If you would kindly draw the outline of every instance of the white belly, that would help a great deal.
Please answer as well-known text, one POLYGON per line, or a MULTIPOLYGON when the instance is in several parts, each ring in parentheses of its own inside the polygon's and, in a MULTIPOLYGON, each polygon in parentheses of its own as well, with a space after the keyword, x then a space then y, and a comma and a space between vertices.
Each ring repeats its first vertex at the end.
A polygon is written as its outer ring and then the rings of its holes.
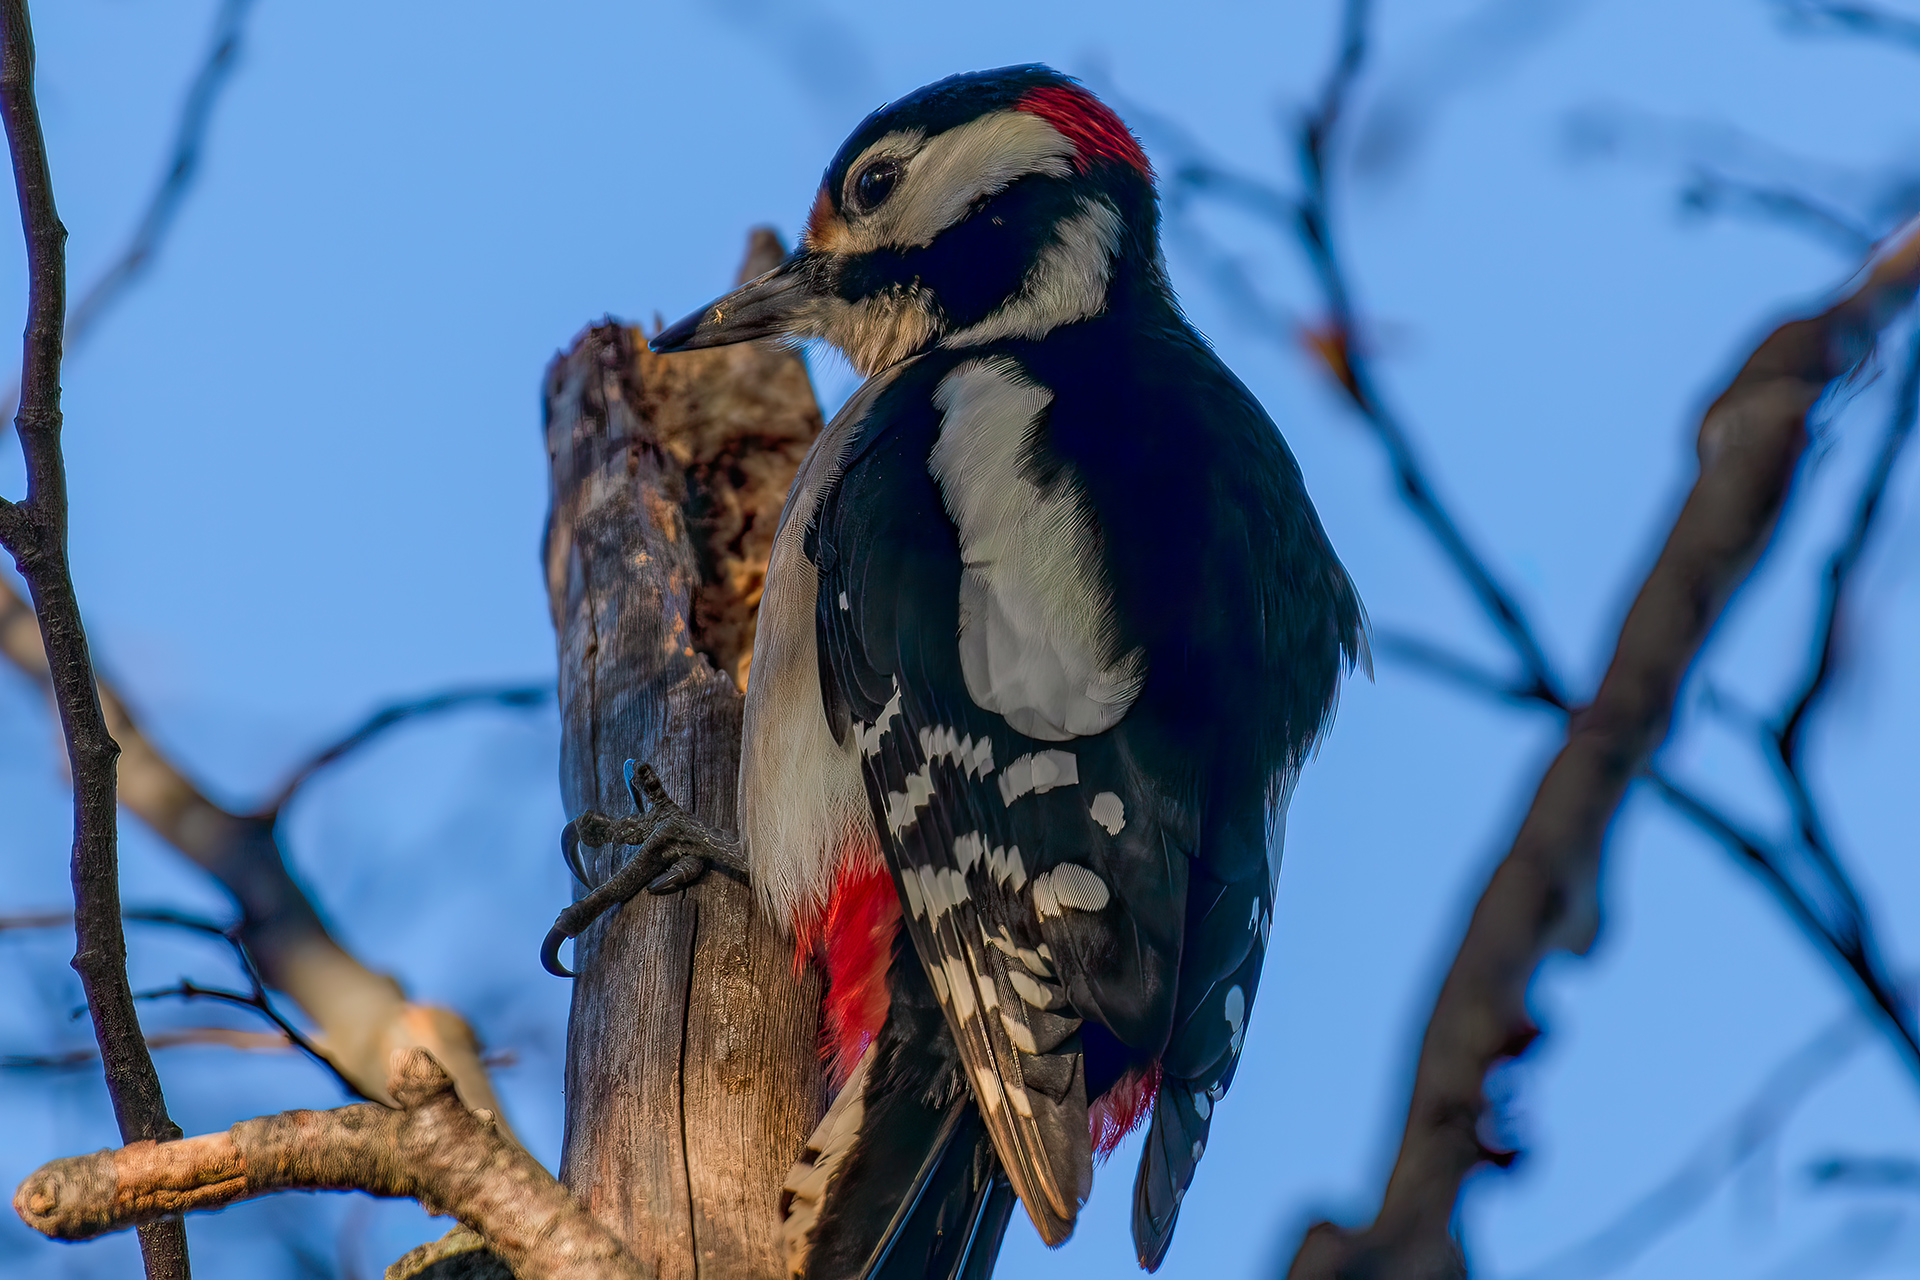
POLYGON ((759 612, 745 704, 739 784, 741 831, 753 880, 769 913, 784 924, 808 918, 826 905, 843 850, 860 849, 878 857, 856 738, 835 742, 825 715, 819 679, 816 619, 819 574, 804 552, 804 537, 823 496, 838 480, 845 450, 878 395, 910 360, 871 378, 822 432, 796 474, 773 546, 759 612))

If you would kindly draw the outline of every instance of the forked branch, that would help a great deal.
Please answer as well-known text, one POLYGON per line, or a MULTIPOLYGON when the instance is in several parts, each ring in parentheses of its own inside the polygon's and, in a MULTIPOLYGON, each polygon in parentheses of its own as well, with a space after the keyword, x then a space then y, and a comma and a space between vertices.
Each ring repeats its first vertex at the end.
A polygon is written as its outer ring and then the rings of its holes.
POLYGON ((1486 1075, 1498 1062, 1521 1053, 1537 1033, 1526 1008, 1527 989, 1541 961, 1554 949, 1586 950, 1598 924, 1598 880, 1605 835, 1630 782, 1643 771, 1665 736, 1682 680, 1720 614, 1768 543, 1806 444, 1806 415, 1832 382, 1859 366, 1881 328, 1910 301, 1920 280, 1920 227, 1909 227, 1851 294, 1818 316, 1786 323, 1764 340, 1703 420, 1699 434, 1700 473, 1663 549, 1624 622, 1611 663, 1592 704, 1571 716, 1566 744, 1548 769, 1510 850, 1478 902, 1424 1036, 1403 1142, 1376 1221, 1357 1232, 1322 1222, 1310 1231, 1289 1273, 1296 1278, 1365 1274, 1426 1278, 1464 1274, 1463 1259, 1448 1229, 1462 1182, 1476 1166, 1511 1159, 1483 1138, 1486 1075))

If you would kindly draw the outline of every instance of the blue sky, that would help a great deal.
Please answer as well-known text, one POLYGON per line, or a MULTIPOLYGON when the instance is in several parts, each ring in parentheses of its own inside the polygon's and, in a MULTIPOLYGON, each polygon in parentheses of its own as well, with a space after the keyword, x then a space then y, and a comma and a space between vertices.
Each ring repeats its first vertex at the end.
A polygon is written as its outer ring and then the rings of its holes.
MULTIPOLYGON (((1042 59, 1169 118, 1218 158, 1286 181, 1282 125, 1314 86, 1332 41, 1334 4, 809 4, 295 5, 261 0, 200 181, 151 276, 67 362, 74 567, 98 656, 167 746, 219 795, 242 804, 375 705, 460 682, 551 678, 554 656, 536 551, 546 499, 537 392, 546 358, 598 316, 677 317, 728 283, 752 223, 794 231, 839 138, 876 103, 953 71, 1042 59)), ((1689 478, 1696 415, 1770 320, 1840 284, 1853 265, 1835 250, 1773 225, 1682 215, 1676 197, 1697 148, 1780 147, 1827 181, 1920 155, 1912 54, 1854 41, 1790 35, 1761 0, 1385 3, 1377 73, 1359 113, 1411 101, 1418 143, 1394 170, 1349 185, 1341 230, 1392 388, 1445 495, 1531 608, 1554 655, 1585 688, 1689 478), (1499 57, 1471 57, 1459 23, 1491 13, 1529 33, 1499 57), (1573 115, 1637 122, 1611 159, 1569 147, 1573 115)), ((1384 661, 1375 683, 1355 682, 1294 803, 1268 967, 1240 1070, 1163 1274, 1211 1279, 1271 1272, 1311 1213, 1368 1213, 1399 1134, 1410 1053, 1463 917, 1556 740, 1552 722, 1488 706, 1384 661)), ((1549 1038, 1505 1080, 1522 1167, 1472 1184, 1462 1222, 1485 1275, 1528 1276, 1668 1177, 1787 1056, 1850 1008, 1849 995, 1748 874, 1642 797, 1615 826, 1602 941, 1589 961, 1554 961, 1533 994, 1549 1038)), ((533 958, 569 884, 557 860, 556 726, 549 712, 484 712, 401 733, 303 794, 286 833, 300 872, 351 946, 425 997, 458 1006, 518 1062, 498 1077, 515 1125, 545 1160, 557 1159, 567 992, 533 958)), ((1741 1175, 1619 1274, 1638 1277, 1909 1274, 1920 1267, 1920 1202, 1907 1193, 1821 1190, 1805 1170, 1830 1154, 1920 1155, 1920 1094, 1881 1038, 1865 1035, 1741 1175)), ((206 0, 72 0, 37 13, 43 111, 76 285, 114 254, 150 190, 214 11, 206 0)), ((1920 926, 1912 777, 1920 754, 1920 574, 1912 466, 1903 468, 1864 577, 1849 669, 1812 741, 1815 776, 1899 967, 1913 965, 1920 926)), ((1379 454, 1295 350, 1241 324, 1177 242, 1171 262, 1187 308, 1282 425, 1376 625, 1424 633, 1493 662, 1502 656, 1477 613, 1393 498, 1379 454)), ((1778 550, 1722 628, 1704 674, 1722 693, 1769 706, 1802 660, 1815 570, 1886 411, 1889 377, 1861 387, 1822 438, 1778 550)), ((296 1271, 290 1241, 328 1266, 369 1272, 440 1227, 409 1206, 296 1196, 193 1222, 202 1274, 296 1271)), ((57 906, 65 897, 65 801, 50 719, 30 686, 0 670, 0 911, 57 906)), ((191 1132, 283 1107, 335 1105, 335 1086, 303 1062, 182 1048, 159 1059, 176 1118, 191 1132)), ((0 1180, 115 1139, 93 1076, 0 1075, 0 1180)), ((80 1043, 65 938, 1 935, 0 1053, 80 1043)), ((1000 1274, 1127 1273, 1132 1144, 1105 1168, 1076 1238, 1055 1258, 1017 1223, 1000 1274)), ((1782 821, 1765 776, 1733 735, 1696 714, 1668 762, 1769 827, 1782 821)), ((128 901, 222 910, 218 892, 130 822, 123 849, 128 901)), ((0 1269, 27 1277, 126 1273, 131 1238, 77 1248, 43 1243, 0 1220, 0 1269)), ((1312 298, 1296 259, 1263 228, 1212 210, 1202 216, 1272 297, 1305 316, 1312 298)), ((223 957, 149 930, 132 936, 135 984, 224 975, 223 957)), ((0 234, 0 332, 17 332, 24 286, 17 241, 0 234)), ((850 390, 845 369, 821 360, 817 381, 830 403, 850 390)), ((20 490, 12 444, 0 450, 0 493, 20 490)), ((154 1009, 154 1026, 207 1020, 204 1010, 154 1009)))

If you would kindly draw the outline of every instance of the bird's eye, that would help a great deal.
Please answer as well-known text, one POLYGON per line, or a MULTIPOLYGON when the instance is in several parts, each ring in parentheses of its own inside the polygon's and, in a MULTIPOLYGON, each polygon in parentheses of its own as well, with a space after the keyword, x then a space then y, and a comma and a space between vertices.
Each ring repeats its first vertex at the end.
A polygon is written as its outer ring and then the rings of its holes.
POLYGON ((902 171, 901 165, 893 159, 881 159, 869 164, 858 176, 855 182, 855 195, 858 203, 863 211, 871 211, 884 202, 894 190, 902 171))

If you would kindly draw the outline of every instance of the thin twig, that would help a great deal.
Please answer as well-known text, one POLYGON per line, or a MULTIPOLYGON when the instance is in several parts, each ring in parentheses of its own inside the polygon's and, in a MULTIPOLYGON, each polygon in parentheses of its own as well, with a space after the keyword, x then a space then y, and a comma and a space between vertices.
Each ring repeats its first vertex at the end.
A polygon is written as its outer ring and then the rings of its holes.
MULTIPOLYGON (((74 787, 73 875, 77 950, 73 963, 86 993, 108 1088, 123 1139, 130 1141, 175 1139, 181 1131, 171 1120, 129 990, 119 901, 115 764, 118 748, 107 731, 66 555, 68 520, 65 473, 61 449, 60 375, 65 307, 65 230, 58 218, 34 90, 32 32, 25 0, 0 0, 0 116, 4 117, 28 258, 28 317, 23 345, 21 406, 15 425, 26 461, 27 495, 1 527, 10 536, 6 544, 33 597, 65 735, 74 787)), ((184 1229, 177 1220, 151 1222, 140 1234, 148 1280, 187 1280, 188 1266, 184 1229)))
POLYGON ((1334 244, 1329 179, 1332 145, 1348 99, 1366 60, 1370 0, 1345 0, 1340 48, 1314 109, 1301 120, 1296 146, 1303 187, 1296 214, 1298 238, 1320 283, 1327 312, 1320 345, 1340 385, 1386 451, 1401 495, 1489 614, 1522 663, 1525 683, 1544 701, 1564 709, 1569 702, 1534 631, 1511 592, 1488 570, 1487 563, 1440 501, 1397 414, 1390 407, 1372 375, 1344 266, 1334 244))
MULTIPOLYGON (((352 1097, 374 1100, 341 1070, 340 1065, 273 1006, 269 992, 252 955, 240 937, 242 924, 222 925, 214 921, 165 908, 136 908, 123 911, 124 921, 175 928, 220 940, 230 949, 248 981, 251 992, 244 994, 203 987, 186 980, 174 987, 133 994, 136 1002, 168 995, 190 998, 205 997, 244 1005, 263 1015, 279 1029, 288 1043, 328 1071, 352 1097)), ((41 912, 0 917, 0 932, 70 925, 75 917, 67 913, 41 912)), ((147 1037, 151 1046, 157 1037, 147 1037)), ((83 1004, 74 1016, 87 1008, 83 1004)))
POLYGON ((1808 717, 1827 691, 1837 668, 1844 638, 1843 627, 1848 588, 1863 556, 1892 475, 1913 433, 1920 408, 1920 334, 1918 330, 1912 339, 1902 381, 1882 443, 1859 494, 1848 530, 1828 559, 1823 578, 1823 590, 1812 660, 1798 692, 1790 701, 1773 735, 1777 753, 1783 766, 1798 773, 1801 742, 1808 717))
MULTIPOLYGON (((156 1052, 177 1047, 199 1047, 213 1045, 253 1051, 286 1051, 295 1048, 283 1034, 245 1031, 225 1026, 195 1026, 156 1032, 147 1037, 149 1049, 156 1052)), ((87 1047, 57 1053, 0 1055, 0 1070, 19 1072, 50 1072, 71 1070, 98 1062, 97 1049, 87 1047)))
POLYGON ((522 684, 457 689, 389 705, 377 711, 346 735, 318 752, 294 770, 277 793, 255 812, 264 819, 279 814, 314 775, 373 742, 394 727, 408 721, 483 705, 525 709, 545 704, 555 696, 552 684, 522 684))
POLYGON ((1813 195, 1782 185, 1770 185, 1744 180, 1703 165, 1694 166, 1691 182, 1681 191, 1682 205, 1706 215, 1729 209, 1747 212, 1765 222, 1797 228, 1855 260, 1870 251, 1877 237, 1853 219, 1813 195))
MULTIPOLYGON (((224 0, 215 19, 208 51, 191 82, 181 106, 168 161, 128 241, 116 257, 81 294, 66 315, 64 341, 69 350, 78 346, 101 317, 120 301, 155 260, 199 172, 205 143, 217 104, 239 64, 246 24, 256 0, 224 0)), ((20 393, 17 379, 6 391, 0 417, 10 416, 20 393)))
POLYGON ((1892 12, 1878 6, 1858 3, 1837 3, 1832 0, 1774 0, 1786 21, 1810 29, 1829 28, 1853 35, 1882 41, 1920 51, 1920 19, 1892 12))
POLYGON ((1517 705, 1541 704, 1540 692, 1535 688, 1513 684, 1500 675, 1438 643, 1417 635, 1381 627, 1374 632, 1371 643, 1377 652, 1486 697, 1517 705))
MULTIPOLYGON (((1191 158, 1173 168, 1176 214, 1185 195, 1205 195, 1236 205, 1299 244, 1320 284, 1325 320, 1300 334, 1283 333, 1287 346, 1301 336, 1387 452, 1401 495, 1466 583, 1512 651, 1523 673, 1514 681, 1485 671, 1431 641, 1409 636, 1388 637, 1385 653, 1458 685, 1508 704, 1535 705, 1566 717, 1573 708, 1519 601, 1483 556, 1471 547, 1425 474, 1401 421, 1383 399, 1331 228, 1330 157, 1338 123, 1365 54, 1365 0, 1348 0, 1339 53, 1313 111, 1302 120, 1296 145, 1301 158, 1303 193, 1297 200, 1269 184, 1203 159, 1191 158)), ((1671 778, 1662 778, 1656 794, 1758 871, 1822 950, 1855 979, 1870 1006, 1882 1014, 1902 1056, 1919 1070, 1913 1026, 1877 954, 1870 914, 1851 886, 1849 874, 1820 832, 1815 804, 1797 772, 1786 770, 1782 782, 1803 830, 1812 833, 1806 851, 1819 880, 1839 907, 1837 923, 1811 899, 1789 868, 1796 852, 1743 836, 1737 822, 1671 778)), ((1277 313, 1244 282, 1222 293, 1256 327, 1279 333, 1270 318, 1277 313)), ((1193 142, 1148 114, 1141 117, 1197 155, 1193 142)), ((1215 276, 1232 272, 1232 261, 1217 251, 1208 254, 1215 276)), ((1206 236, 1189 227, 1187 235, 1207 250, 1206 236)))
POLYGON ((1884 1025, 1910 1069, 1920 1071, 1920 1041, 1916 1039, 1907 1002, 1884 970, 1865 909, 1842 869, 1835 865, 1830 871, 1846 902, 1838 922, 1828 919, 1788 870, 1790 857, 1780 849, 1764 841, 1680 787, 1658 769, 1648 769, 1642 774, 1661 798, 1705 834, 1745 861, 1760 877, 1803 931, 1823 944, 1822 950, 1849 979, 1884 1025))
POLYGON ((253 991, 239 992, 221 988, 209 988, 185 979, 170 987, 135 992, 137 1002, 169 998, 213 1000, 252 1010, 265 1018, 275 1026, 291 1046, 327 1069, 350 1095, 371 1101, 308 1037, 274 1008, 265 990, 258 985, 256 976, 253 991))
MULTIPOLYGON (((364 1096, 380 1090, 392 1049, 415 1044, 429 1049, 453 1074, 470 1105, 498 1109, 470 1028, 452 1010, 409 1002, 395 979, 369 969, 335 941, 304 891, 291 877, 277 839, 275 814, 238 814, 217 805, 146 735, 121 697, 105 682, 98 683, 99 696, 113 737, 124 748, 119 765, 119 802, 186 857, 218 879, 241 910, 235 936, 270 985, 292 999, 320 1029, 329 1054, 364 1096)), ((34 611, 0 582, 0 654, 52 693, 52 680, 34 611)))
POLYGON ((1600 868, 1606 833, 1632 781, 1647 768, 1666 735, 1682 683, 1732 594, 1749 574, 1773 535, 1807 441, 1806 415, 1835 379, 1848 375, 1870 352, 1874 336, 1920 288, 1919 225, 1867 271, 1858 289, 1818 316, 1785 324, 1764 340, 1700 424, 1700 474, 1621 628, 1611 662, 1592 703, 1570 717, 1567 742, 1544 776, 1510 850, 1479 900, 1426 1028, 1402 1143, 1376 1220, 1360 1231, 1319 1223, 1308 1234, 1289 1274, 1302 1280, 1371 1273, 1415 1280, 1464 1275, 1464 1262, 1450 1229, 1461 1185, 1473 1168, 1512 1159, 1482 1137, 1488 1071, 1524 1051, 1537 1032, 1527 1012, 1527 991, 1542 961, 1554 950, 1585 951, 1598 929, 1600 868))

